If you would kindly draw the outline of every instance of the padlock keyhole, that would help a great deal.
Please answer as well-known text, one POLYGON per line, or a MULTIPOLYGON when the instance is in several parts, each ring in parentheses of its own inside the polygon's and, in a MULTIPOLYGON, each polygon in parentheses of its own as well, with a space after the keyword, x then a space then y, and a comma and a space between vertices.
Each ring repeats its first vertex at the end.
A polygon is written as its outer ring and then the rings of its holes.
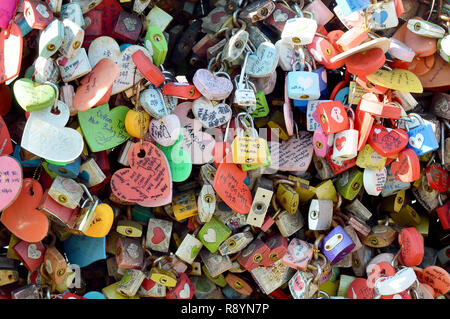
POLYGON ((145 149, 144 151, 143 149, 136 155, 140 158, 144 158, 146 155, 145 149))

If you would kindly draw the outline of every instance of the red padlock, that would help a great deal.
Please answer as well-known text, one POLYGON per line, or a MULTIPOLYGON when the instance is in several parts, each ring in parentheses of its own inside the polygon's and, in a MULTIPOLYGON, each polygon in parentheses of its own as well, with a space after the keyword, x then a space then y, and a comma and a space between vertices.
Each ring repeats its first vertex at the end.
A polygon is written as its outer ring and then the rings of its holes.
POLYGON ((317 113, 319 118, 319 122, 325 134, 329 134, 336 133, 341 131, 348 130, 350 126, 347 113, 344 107, 340 101, 333 101, 329 102, 320 103, 317 107, 317 113))
POLYGON ((389 89, 382 86, 373 84, 374 83, 369 82, 365 76, 359 76, 357 77, 356 78, 356 83, 364 89, 365 91, 376 94, 382 94, 384 95, 388 90, 389 89))
POLYGON ((31 28, 36 29, 42 30, 53 21, 54 18, 53 13, 45 2, 38 0, 23 0, 23 9, 24 17, 26 21, 31 28))
POLYGON ((439 192, 440 193, 446 192, 448 190, 449 186, 449 176, 448 171, 435 164, 432 164, 426 168, 426 176, 431 188, 439 192))
POLYGON ((382 67, 386 61, 385 53, 382 49, 378 48, 374 48, 364 52, 356 53, 347 58, 345 63, 347 68, 348 72, 360 76, 366 76, 373 73, 382 67))
POLYGON ((262 265, 264 260, 267 259, 270 252, 270 248, 263 242, 259 239, 256 239, 251 243, 242 251, 237 259, 238 263, 240 264, 249 271, 253 270, 257 267, 262 265))
POLYGON ((177 283, 175 287, 167 291, 166 297, 169 299, 192 299, 194 295, 195 291, 195 287, 192 283, 189 278, 185 273, 181 273, 179 278, 177 279, 177 283))
POLYGON ((444 230, 446 230, 450 229, 450 201, 447 201, 444 205, 443 203, 440 195, 438 195, 439 205, 440 206, 436 208, 436 212, 438 216, 442 226, 444 230))
POLYGON ((288 243, 287 239, 284 237, 279 233, 270 238, 270 239, 266 241, 267 246, 269 247, 270 251, 267 255, 264 255, 263 263, 262 263, 264 267, 267 267, 271 265, 280 259, 285 255, 287 251, 288 243))
POLYGON ((399 119, 401 115, 402 108, 392 103, 392 104, 380 102, 375 94, 371 93, 367 93, 362 96, 359 105, 360 110, 370 113, 374 116, 378 116, 386 118, 399 119))
POLYGON ((35 243, 31 243, 23 241, 21 241, 13 247, 13 249, 19 257, 22 262, 27 269, 31 272, 35 270, 41 265, 44 260, 45 249, 44 245, 40 242, 35 243))
POLYGON ((158 67, 153 64, 152 60, 149 59, 142 50, 137 50, 132 56, 133 61, 137 67, 144 77, 154 85, 158 87, 164 83, 165 79, 164 75, 158 67))
POLYGON ((163 94, 166 95, 177 97, 183 99, 187 99, 191 100, 196 99, 202 96, 201 94, 193 84, 177 82, 171 82, 163 85, 163 94))
POLYGON ((141 33, 143 26, 141 19, 136 15, 123 10, 122 10, 118 18, 114 28, 113 35, 114 38, 130 43, 136 43, 141 33))
POLYGON ((424 240, 421 234, 413 226, 408 228, 404 228, 399 235, 398 239, 399 243, 402 247, 401 252, 399 256, 399 260, 406 266, 410 267, 417 266, 421 263, 424 256, 424 240))
POLYGON ((85 22, 87 26, 84 30, 85 30, 85 37, 98 37, 102 35, 103 35, 102 23, 103 13, 101 10, 95 9, 88 12, 84 15, 85 18, 85 22))

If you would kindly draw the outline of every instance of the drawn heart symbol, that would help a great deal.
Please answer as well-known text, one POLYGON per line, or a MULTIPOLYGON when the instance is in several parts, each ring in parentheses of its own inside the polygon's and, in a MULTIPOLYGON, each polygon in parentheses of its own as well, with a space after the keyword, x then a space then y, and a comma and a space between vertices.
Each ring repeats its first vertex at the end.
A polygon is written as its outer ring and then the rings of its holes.
POLYGON ((180 135, 181 131, 181 124, 177 116, 173 114, 169 115, 166 115, 159 119, 152 119, 150 123, 149 132, 150 136, 159 144, 163 146, 170 146, 174 144, 177 140, 180 135))
POLYGON ((390 157, 397 154, 407 146, 408 142, 408 135, 406 131, 402 129, 388 129, 383 126, 379 124, 374 124, 372 128, 367 141, 372 148, 379 154, 384 157, 390 157))
POLYGON ((187 115, 192 108, 193 102, 183 102, 177 106, 173 113, 177 115, 183 127, 183 147, 190 153, 193 164, 200 165, 212 161, 212 152, 215 142, 214 138, 209 134, 202 131, 202 125, 200 121, 196 119, 190 119, 187 115))
POLYGON ((36 83, 29 79, 24 78, 15 81, 13 88, 14 95, 18 104, 27 112, 35 111, 43 109, 50 107, 54 103, 56 98, 56 94, 55 89, 51 85, 45 84, 40 84, 36 83))
POLYGON ((216 232, 213 228, 209 228, 207 231, 207 233, 203 235, 203 239, 207 242, 209 243, 213 243, 216 242, 216 232))
POLYGON ((287 20, 289 16, 288 15, 288 14, 283 12, 279 9, 278 9, 274 11, 273 16, 275 22, 283 22, 287 20))
POLYGON ((85 234, 86 236, 91 237, 99 238, 104 237, 109 233, 113 224, 114 218, 114 213, 111 207, 107 203, 102 203, 97 206, 95 210, 95 217, 93 221, 88 229, 85 234))
POLYGON ((419 133, 414 136, 410 136, 409 138, 409 142, 410 146, 417 149, 421 149, 422 146, 424 142, 424 136, 420 133, 419 133))
POLYGON ((2 117, 0 115, 0 155, 4 155, 11 154, 13 151, 12 143, 10 138, 10 134, 9 133, 8 128, 2 117))
POLYGON ((185 282, 184 287, 181 291, 180 290, 179 297, 182 299, 188 299, 190 296, 190 287, 188 283, 186 283, 185 282))
POLYGON ((230 106, 225 103, 220 103, 215 105, 209 100, 204 97, 200 97, 200 98, 193 101, 192 112, 194 114, 195 118, 199 120, 205 128, 218 127, 223 125, 227 123, 231 119, 232 113, 230 106))
POLYGON ((28 257, 32 259, 38 259, 40 258, 42 254, 40 250, 38 250, 36 245, 37 244, 33 243, 28 246, 27 253, 28 257))
POLYGON ((104 58, 99 61, 88 75, 82 79, 73 99, 73 107, 79 111, 85 111, 91 108, 108 103, 110 98, 113 84, 118 77, 121 69, 111 60, 107 58, 104 58))
POLYGON ((39 111, 31 112, 24 129, 22 137, 21 146, 28 151, 38 156, 51 161, 60 162, 69 162, 73 161, 79 157, 83 149, 84 145, 83 139, 80 133, 76 130, 65 126, 69 118, 70 112, 68 106, 59 100, 57 106, 60 114, 50 112, 52 107, 39 111))
POLYGON ((139 50, 143 51, 146 56, 150 59, 152 59, 153 51, 138 45, 134 45, 127 47, 122 53, 118 44, 114 39, 104 36, 95 39, 90 45, 88 53, 88 57, 92 67, 94 67, 102 58, 108 58, 115 62, 120 69, 120 73, 113 83, 111 95, 114 95, 130 88, 137 82, 144 78, 140 71, 137 68, 132 58, 132 55, 139 50))
POLYGON ((19 195, 21 191, 22 185, 22 169, 18 161, 14 157, 8 156, 0 156, 0 189, 2 190, 0 193, 0 211, 2 211, 13 203, 19 195))
POLYGON ((333 107, 330 114, 331 116, 336 122, 341 123, 344 121, 344 118, 341 113, 341 109, 338 107, 333 107))
POLYGON ((346 137, 344 135, 343 137, 336 139, 335 145, 338 151, 341 151, 342 149, 345 145, 346 141, 346 137))
POLYGON ((388 18, 388 14, 387 11, 383 10, 384 11, 378 11, 372 12, 372 19, 379 24, 383 24, 387 19, 388 18))
POLYGON ((419 159, 416 153, 411 149, 405 149, 401 151, 396 161, 392 162, 391 167, 392 173, 394 177, 400 181, 407 183, 416 181, 420 176, 420 164, 419 159))
POLYGON ((178 140, 172 145, 167 147, 159 146, 161 150, 164 154, 169 164, 172 177, 173 182, 181 182, 186 180, 190 176, 192 169, 192 163, 191 156, 188 151, 183 148, 183 129, 179 126, 178 135, 178 140))
MULTIPOLYGON (((250 190, 247 185, 242 182, 247 178, 247 174, 239 168, 236 164, 230 163, 222 163, 217 169, 213 184, 213 188, 224 202, 233 210, 241 214, 248 214, 252 204, 252 196, 250 190)), ((232 156, 230 152, 227 156, 232 156)))
POLYGON ((97 152, 110 149, 119 145, 128 140, 130 136, 127 132, 125 126, 125 117, 129 110, 129 108, 125 106, 118 106, 109 111, 109 104, 104 104, 82 112, 78 112, 78 118, 81 129, 88 145, 92 152, 97 152))
POLYGON ((200 248, 199 247, 194 245, 191 249, 191 253, 190 255, 191 259, 194 259, 198 254, 200 250, 200 248))
POLYGON ((272 142, 268 142, 268 146, 271 154, 272 163, 268 168, 284 171, 298 171, 303 172, 307 170, 311 162, 314 150, 311 132, 301 131, 300 130, 298 138, 291 138, 286 141, 282 141, 282 143, 272 142))
POLYGON ((43 194, 43 189, 39 182, 30 178, 25 178, 23 182, 22 188, 18 197, 13 204, 4 210, 0 218, 0 220, 6 227, 11 232, 16 236, 24 241, 32 243, 41 241, 47 234, 49 227, 49 222, 45 214, 37 209, 43 194))
POLYGON ((163 230, 159 227, 155 227, 153 230, 153 232, 152 243, 156 245, 162 242, 166 237, 166 236, 163 230))
POLYGON ((195 73, 193 79, 193 83, 199 92, 205 97, 209 100, 222 100, 227 98, 231 93, 233 89, 233 84, 228 78, 221 76, 215 75, 207 69, 198 69, 195 73))
POLYGON ((257 78, 266 77, 272 74, 275 70, 278 64, 279 59, 279 55, 277 50, 274 45, 270 42, 264 42, 260 44, 255 53, 251 54, 248 58, 247 66, 246 67, 246 71, 249 76, 257 78))
POLYGON ((138 23, 135 19, 129 18, 125 18, 123 21, 124 24, 127 30, 130 32, 135 30, 138 23))
POLYGON ((113 175, 110 182, 112 192, 120 199, 125 201, 137 203, 153 201, 169 195, 171 191, 172 183, 168 165, 164 155, 156 146, 148 142, 143 142, 141 151, 140 143, 137 143, 132 146, 128 154, 129 163, 131 168, 126 168, 116 171, 113 175))

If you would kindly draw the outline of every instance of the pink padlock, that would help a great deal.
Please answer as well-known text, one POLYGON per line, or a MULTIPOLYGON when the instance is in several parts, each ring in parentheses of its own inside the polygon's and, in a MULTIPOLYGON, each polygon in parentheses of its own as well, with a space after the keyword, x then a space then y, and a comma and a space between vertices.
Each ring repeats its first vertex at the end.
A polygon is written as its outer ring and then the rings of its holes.
POLYGON ((7 28, 14 14, 19 2, 19 0, 3 0, 1 1, 0 2, 0 13, 1 11, 0 18, 0 28, 5 29, 7 28))
POLYGON ((314 131, 313 138, 313 144, 314 150, 316 155, 320 157, 324 158, 333 144, 334 138, 334 134, 325 134, 322 128, 320 126, 314 131))
POLYGON ((359 45, 363 43, 368 37, 368 35, 366 31, 361 27, 355 27, 345 32, 336 42, 341 51, 346 51, 358 46, 359 45))
POLYGON ((389 54, 394 58, 404 61, 408 62, 412 62, 415 56, 415 52, 412 49, 402 42, 394 38, 390 38, 390 47, 388 51, 389 54))
POLYGON ((334 15, 328 8, 321 0, 314 0, 309 4, 305 6, 304 10, 308 12, 312 12, 318 24, 319 25, 323 26, 327 24, 334 16, 334 15))

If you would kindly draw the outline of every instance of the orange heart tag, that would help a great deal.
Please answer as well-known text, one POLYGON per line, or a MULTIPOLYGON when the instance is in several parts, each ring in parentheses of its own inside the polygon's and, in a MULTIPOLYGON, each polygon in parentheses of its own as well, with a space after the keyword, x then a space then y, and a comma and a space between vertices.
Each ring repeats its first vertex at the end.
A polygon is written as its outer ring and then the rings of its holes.
POLYGON ((394 177, 400 181, 405 183, 412 182, 416 181, 420 176, 420 162, 418 157, 414 150, 410 149, 405 149, 400 152, 398 157, 396 161, 392 162, 391 167, 392 173, 394 177))

